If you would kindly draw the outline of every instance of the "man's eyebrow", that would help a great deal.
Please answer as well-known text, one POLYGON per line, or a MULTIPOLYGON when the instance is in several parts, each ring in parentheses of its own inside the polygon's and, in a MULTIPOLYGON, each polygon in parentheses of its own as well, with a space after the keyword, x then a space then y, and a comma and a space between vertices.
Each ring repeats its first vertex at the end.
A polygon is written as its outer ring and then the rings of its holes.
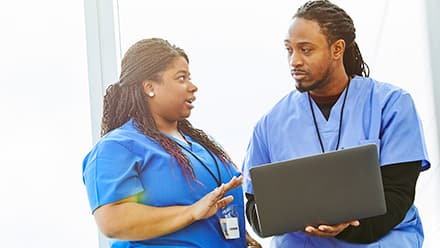
MULTIPOLYGON (((301 41, 294 44, 297 45, 312 45, 314 44, 308 41, 301 41)), ((284 44, 286 45, 289 44, 289 40, 284 40, 284 44)))

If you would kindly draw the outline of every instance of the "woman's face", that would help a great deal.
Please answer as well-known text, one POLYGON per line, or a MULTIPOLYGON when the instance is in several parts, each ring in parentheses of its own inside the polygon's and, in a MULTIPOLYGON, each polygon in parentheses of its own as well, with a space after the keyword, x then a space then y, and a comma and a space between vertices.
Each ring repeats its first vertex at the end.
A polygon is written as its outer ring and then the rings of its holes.
POLYGON ((198 89, 191 81, 188 63, 183 57, 179 56, 174 59, 168 67, 162 74, 160 82, 151 82, 149 86, 144 87, 147 97, 152 91, 155 96, 148 96, 149 100, 150 110, 156 122, 160 123, 163 122, 175 122, 189 117, 193 107, 193 101, 196 99, 194 94, 198 89))

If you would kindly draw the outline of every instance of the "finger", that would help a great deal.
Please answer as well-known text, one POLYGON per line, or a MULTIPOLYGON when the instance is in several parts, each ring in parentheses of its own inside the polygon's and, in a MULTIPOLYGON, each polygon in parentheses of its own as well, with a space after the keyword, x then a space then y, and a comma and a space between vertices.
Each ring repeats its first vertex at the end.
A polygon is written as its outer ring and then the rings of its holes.
POLYGON ((340 232, 349 226, 350 225, 347 221, 347 223, 343 223, 331 226, 327 225, 320 225, 318 228, 320 231, 330 233, 338 233, 340 232))
POLYGON ((356 227, 360 225, 360 224, 359 220, 355 220, 348 223, 349 224, 352 226, 355 226, 356 227))
POLYGON ((305 228, 305 232, 310 235, 319 236, 324 236, 324 233, 320 231, 318 231, 320 230, 312 226, 308 226, 305 228))
POLYGON ((241 175, 238 177, 234 177, 236 176, 232 177, 232 179, 226 184, 225 185, 225 192, 226 192, 241 185, 243 181, 243 177, 241 175))
POLYGON ((318 226, 318 229, 323 232, 335 232, 335 231, 345 227, 349 225, 347 224, 343 223, 345 224, 339 224, 334 226, 322 225, 318 226))
POLYGON ((305 232, 308 233, 313 233, 319 231, 319 230, 312 226, 308 226, 305 228, 305 232))
POLYGON ((312 226, 307 226, 305 229, 306 233, 310 235, 325 237, 331 237, 335 236, 338 232, 332 229, 328 229, 329 226, 321 225, 320 224, 321 230, 318 226, 318 228, 316 228, 312 226))
POLYGON ((316 229, 311 230, 313 229, 309 229, 305 232, 309 235, 315 236, 326 237, 333 237, 333 235, 329 233, 325 232, 319 231, 319 229, 314 228, 316 229))
POLYGON ((217 201, 216 205, 218 209, 221 208, 223 208, 228 204, 234 200, 233 196, 229 195, 231 196, 227 196, 218 201, 217 201))
POLYGON ((219 197, 221 195, 222 195, 223 188, 222 190, 223 185, 222 183, 222 185, 214 189, 211 193, 214 197, 219 197))
POLYGON ((216 188, 207 195, 208 199, 209 197, 209 202, 211 202, 210 206, 211 205, 217 204, 217 200, 218 201, 222 198, 224 193, 223 186, 222 184, 221 186, 216 188))

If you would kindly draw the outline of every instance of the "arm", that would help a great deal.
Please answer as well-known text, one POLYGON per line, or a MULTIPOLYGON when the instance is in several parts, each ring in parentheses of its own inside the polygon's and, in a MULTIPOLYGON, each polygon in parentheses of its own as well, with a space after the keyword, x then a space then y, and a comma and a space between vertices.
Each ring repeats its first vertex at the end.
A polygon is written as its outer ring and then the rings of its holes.
POLYGON ((242 176, 238 178, 233 177, 230 182, 217 188, 192 205, 188 206, 153 207, 137 203, 137 196, 132 196, 113 203, 101 206, 94 211, 94 216, 99 228, 106 236, 123 240, 138 240, 149 239, 168 234, 179 230, 191 224, 196 221, 208 218, 214 215, 218 209, 227 205, 233 200, 232 196, 222 197, 226 192, 241 185, 242 181, 242 176))
POLYGON ((326 237, 334 237, 338 239, 353 243, 369 243, 377 241, 384 236, 403 220, 407 212, 412 205, 414 200, 416 183, 421 167, 421 161, 416 161, 385 166, 381 167, 381 171, 387 209, 387 213, 383 215, 362 219, 358 222, 354 221, 331 226, 325 225, 321 225, 317 228, 309 226, 304 230, 311 235, 326 237))
POLYGON ((357 243, 370 243, 376 241, 384 236, 403 220, 407 212, 414 202, 416 182, 421 168, 421 161, 416 161, 385 166, 381 167, 382 178, 384 187, 385 198, 387 207, 387 213, 383 215, 373 217, 360 220, 360 227, 349 227, 335 237, 348 242, 357 243))

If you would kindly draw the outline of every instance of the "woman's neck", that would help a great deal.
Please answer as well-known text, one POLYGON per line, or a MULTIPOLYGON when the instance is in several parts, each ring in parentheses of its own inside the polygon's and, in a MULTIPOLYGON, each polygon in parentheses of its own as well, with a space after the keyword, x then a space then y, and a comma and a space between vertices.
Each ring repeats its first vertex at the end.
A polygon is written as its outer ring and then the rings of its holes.
POLYGON ((161 132, 176 138, 186 143, 188 143, 181 133, 180 132, 177 127, 177 121, 173 122, 165 121, 156 121, 156 125, 160 132, 161 132))

